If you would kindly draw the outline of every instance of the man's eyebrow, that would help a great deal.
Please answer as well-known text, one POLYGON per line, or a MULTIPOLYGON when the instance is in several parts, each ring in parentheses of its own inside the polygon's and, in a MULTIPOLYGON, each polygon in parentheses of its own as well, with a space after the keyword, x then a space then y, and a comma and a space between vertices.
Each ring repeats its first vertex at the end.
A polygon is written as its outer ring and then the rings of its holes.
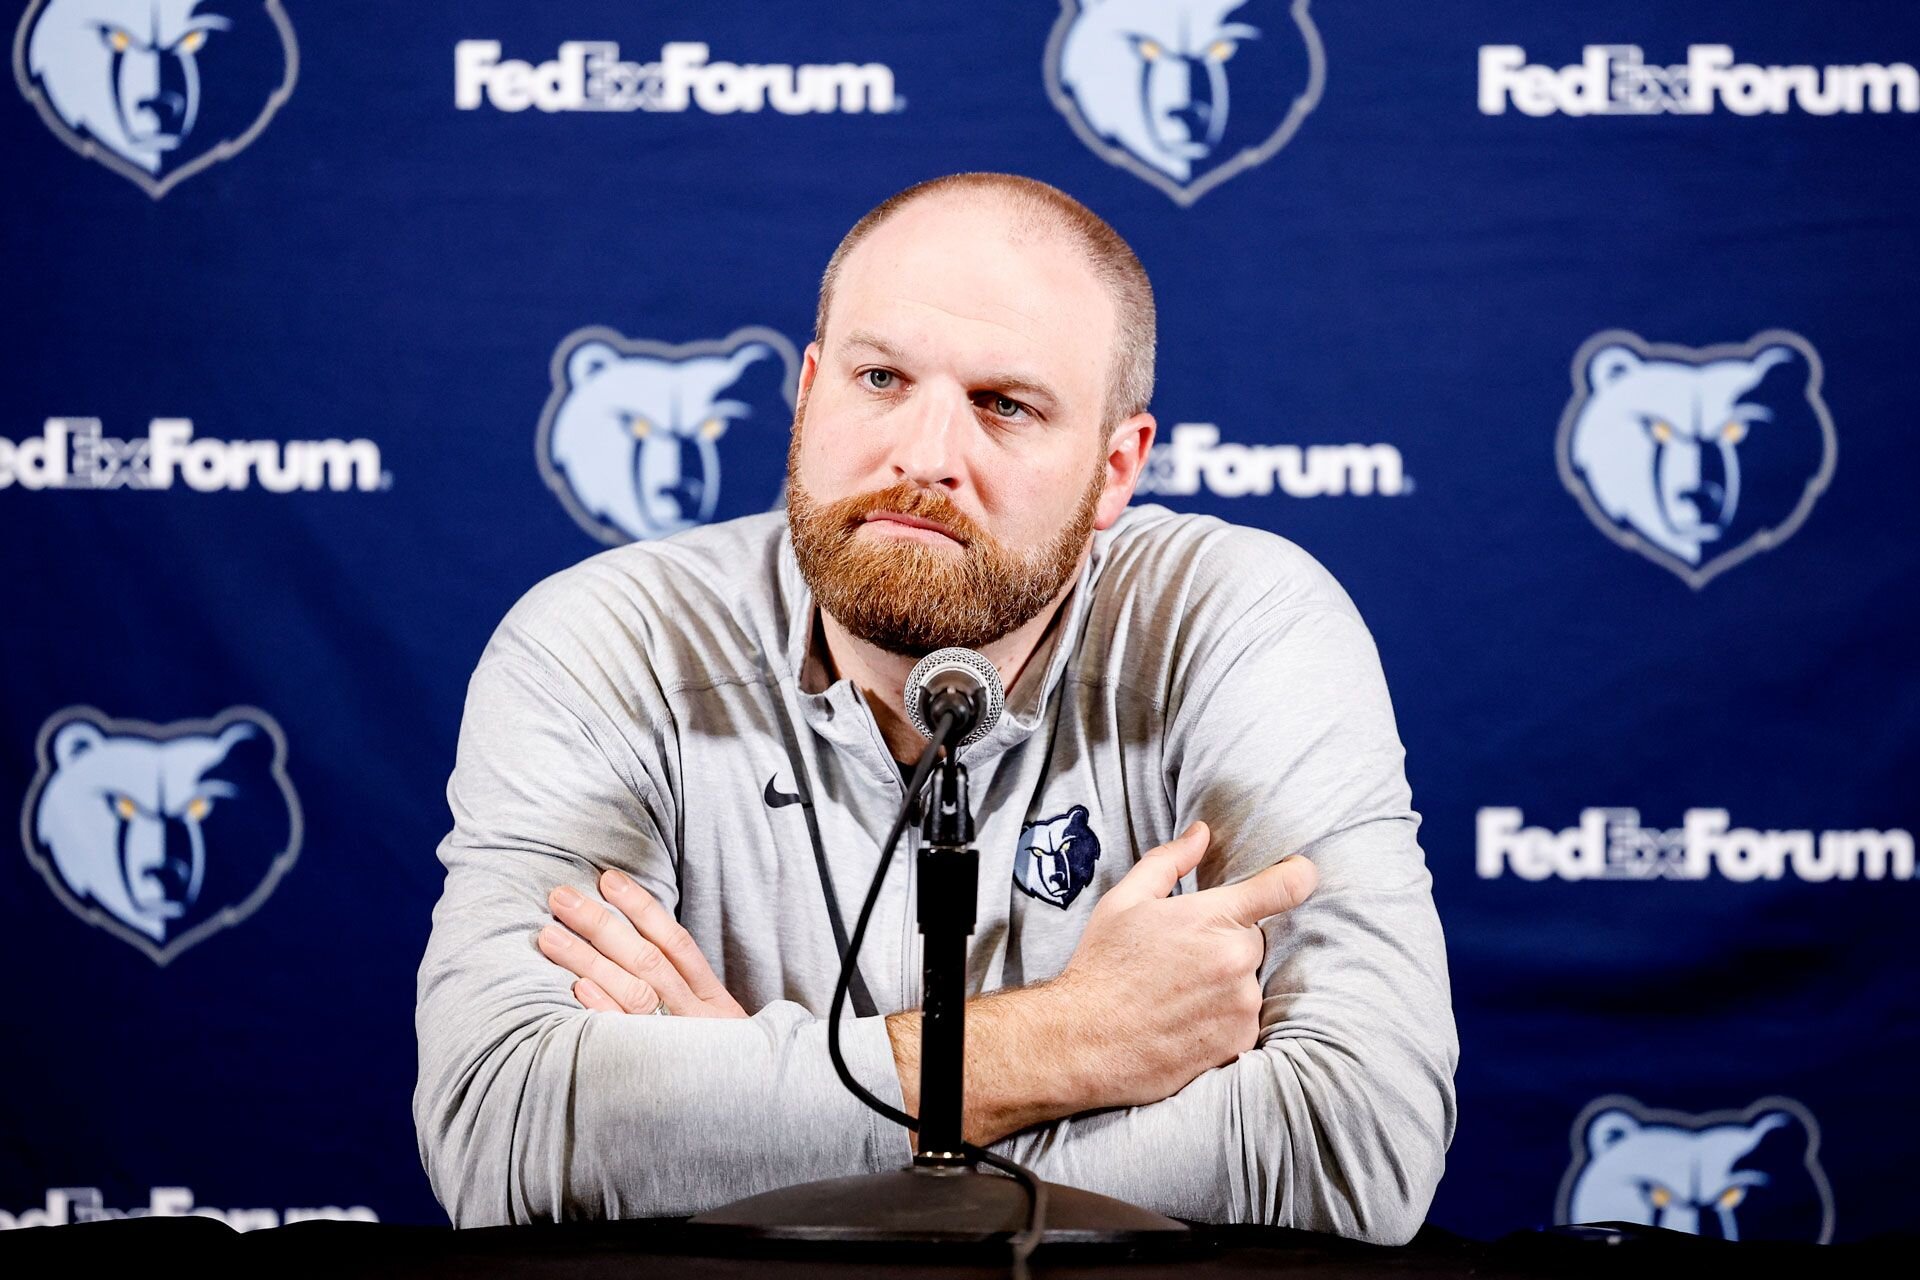
POLYGON ((905 359, 905 353, 898 347, 876 334, 863 330, 853 330, 848 333, 844 340, 846 346, 855 346, 868 348, 891 360, 900 361, 905 359))

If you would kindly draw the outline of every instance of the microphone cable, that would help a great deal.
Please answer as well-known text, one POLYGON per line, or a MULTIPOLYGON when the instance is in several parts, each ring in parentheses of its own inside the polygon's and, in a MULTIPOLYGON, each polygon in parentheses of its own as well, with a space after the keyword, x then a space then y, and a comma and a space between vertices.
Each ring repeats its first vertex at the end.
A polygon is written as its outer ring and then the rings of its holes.
MULTIPOLYGON (((870 920, 885 880, 893 854, 956 720, 950 711, 940 717, 907 785, 907 796, 889 832, 842 962, 829 1012, 828 1047, 833 1066, 845 1087, 868 1108, 911 1132, 919 1129, 918 1119, 876 1097, 856 1080, 844 1060, 839 1035, 841 1018, 852 977, 870 920)), ((1043 1238, 1047 1197, 1044 1183, 1021 1164, 964 1141, 960 1148, 971 1160, 991 1166, 1011 1176, 1025 1190, 1029 1205, 1025 1229, 1011 1237, 1013 1275, 1018 1280, 1027 1278, 1028 1260, 1043 1238)))

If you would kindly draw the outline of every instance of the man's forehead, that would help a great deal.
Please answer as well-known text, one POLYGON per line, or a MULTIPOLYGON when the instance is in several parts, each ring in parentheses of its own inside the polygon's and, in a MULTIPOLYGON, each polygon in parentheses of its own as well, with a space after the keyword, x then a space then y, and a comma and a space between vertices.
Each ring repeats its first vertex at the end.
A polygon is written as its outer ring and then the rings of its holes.
POLYGON ((995 364, 1050 367, 1057 376, 1084 366, 1096 378, 1103 376, 1113 327, 1113 301, 1082 252, 1064 233, 1041 222, 1019 219, 982 201, 933 197, 911 204, 875 229, 848 255, 835 288, 827 334, 829 348, 854 335, 878 337, 904 348, 959 343, 972 355, 995 364))

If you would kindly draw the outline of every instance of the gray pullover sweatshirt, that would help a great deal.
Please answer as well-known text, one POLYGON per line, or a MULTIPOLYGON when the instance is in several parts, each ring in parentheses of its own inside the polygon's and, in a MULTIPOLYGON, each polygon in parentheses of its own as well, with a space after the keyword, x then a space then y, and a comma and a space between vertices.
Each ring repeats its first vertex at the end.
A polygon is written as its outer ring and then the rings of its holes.
MULTIPOLYGON (((420 1153, 434 1190, 456 1226, 687 1214, 790 1183, 899 1167, 911 1156, 906 1132, 871 1113, 840 1085, 827 1055, 825 1019, 840 962, 836 935, 851 926, 905 787, 861 692, 822 666, 813 603, 777 512, 608 551, 540 583, 509 612, 472 675, 448 797, 454 824, 438 851, 447 873, 418 980, 419 1075, 413 1105, 420 1153), (622 869, 674 911, 750 1019, 718 1020, 587 1012, 534 942, 558 883, 596 899, 598 872, 622 869)), ((1307 904, 1267 924, 1259 1045, 1154 1105, 1082 1114, 1015 1134, 996 1147, 1044 1176, 1192 1220, 1271 1223, 1401 1243, 1422 1223, 1453 1132, 1456 1047, 1444 951, 1388 696, 1371 637, 1339 585, 1309 556, 1279 536, 1149 506, 1131 509, 1105 533, 988 736, 967 750, 982 862, 968 982, 976 993, 1044 980, 1065 968, 1095 902, 1147 851, 1203 818, 1214 840, 1186 890, 1235 881, 1296 852, 1315 860, 1320 886, 1307 904)), ((843 1050, 857 1079, 896 1107, 902 1100, 883 1015, 919 1004, 912 851, 902 841, 859 960, 866 1014, 844 1021, 843 1050)))

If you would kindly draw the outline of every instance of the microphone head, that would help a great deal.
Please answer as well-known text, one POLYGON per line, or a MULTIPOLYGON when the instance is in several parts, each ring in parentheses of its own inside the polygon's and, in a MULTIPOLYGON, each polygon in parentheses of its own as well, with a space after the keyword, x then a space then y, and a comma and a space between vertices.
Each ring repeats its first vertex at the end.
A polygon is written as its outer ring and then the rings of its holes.
POLYGON ((904 701, 911 724, 925 737, 931 740, 939 717, 929 714, 929 704, 935 695, 950 691, 966 693, 978 713, 970 727, 962 724, 963 735, 948 745, 955 751, 990 734, 1005 708, 1004 690, 997 668, 980 653, 962 647, 948 647, 928 654, 915 665, 905 685, 904 701))

